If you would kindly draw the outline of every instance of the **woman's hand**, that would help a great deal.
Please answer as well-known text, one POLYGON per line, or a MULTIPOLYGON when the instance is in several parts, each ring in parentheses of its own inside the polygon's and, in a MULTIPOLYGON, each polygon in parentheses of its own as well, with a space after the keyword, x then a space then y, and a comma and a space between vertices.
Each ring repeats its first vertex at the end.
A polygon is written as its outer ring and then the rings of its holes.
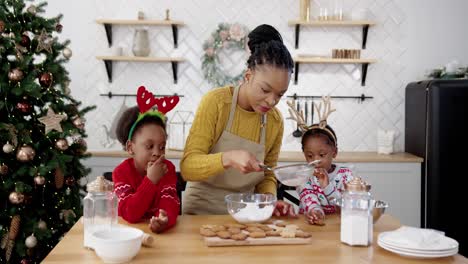
POLYGON ((157 217, 153 216, 150 220, 149 227, 151 231, 155 233, 159 233, 163 231, 166 227, 168 223, 168 219, 166 211, 162 209, 160 209, 159 212, 159 216, 157 217))
POLYGON ((287 216, 296 218, 297 216, 294 209, 293 205, 290 204, 281 200, 278 200, 276 204, 276 206, 274 210, 273 215, 278 216, 287 216))
POLYGON ((148 162, 147 169, 147 176, 151 181, 153 184, 157 184, 159 181, 168 171, 166 164, 164 162, 165 156, 161 155, 156 161, 152 162, 148 162))
POLYGON ((307 222, 310 224, 314 225, 320 225, 320 226, 324 225, 325 214, 324 213, 321 209, 312 209, 305 214, 307 222))
POLYGON ((234 168, 242 173, 246 174, 252 172, 258 172, 262 170, 259 165, 260 163, 253 154, 247 151, 241 150, 234 150, 228 151, 223 153, 222 158, 223 166, 226 168, 234 168))
POLYGON ((321 188, 326 188, 329 184, 329 177, 327 171, 323 168, 316 168, 314 171, 313 175, 317 177, 319 183, 321 188))

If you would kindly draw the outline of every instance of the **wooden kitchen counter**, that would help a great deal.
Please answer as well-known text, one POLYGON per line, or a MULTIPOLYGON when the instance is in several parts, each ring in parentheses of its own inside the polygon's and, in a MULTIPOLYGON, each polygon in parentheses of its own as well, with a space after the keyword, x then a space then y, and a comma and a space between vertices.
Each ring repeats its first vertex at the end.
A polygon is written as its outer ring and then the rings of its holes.
MULTIPOLYGON (((414 163, 419 163, 423 162, 423 159, 419 157, 409 153, 396 153, 388 155, 380 154, 373 152, 339 152, 336 159, 333 161, 340 163, 350 162, 357 163, 365 162, 368 163, 391 163, 395 162, 414 163)), ((284 151, 280 153, 279 158, 279 162, 301 162, 305 161, 304 157, 302 152, 284 151)), ((119 157, 124 158, 129 157, 128 153, 124 151, 90 151, 89 153, 94 157, 119 157)), ((170 150, 166 152, 166 158, 171 159, 181 159, 184 151, 178 151, 170 150)))
MULTIPOLYGON (((143 247, 131 263, 199 263, 203 264, 220 263, 278 263, 285 264, 292 263, 296 264, 303 263, 375 263, 383 264, 410 263, 467 263, 467 259, 460 255, 449 257, 428 260, 402 257, 379 247, 376 242, 376 238, 379 232, 394 230, 400 226, 399 222, 394 218, 385 214, 374 226, 374 243, 369 247, 351 247, 340 242, 340 225, 338 216, 334 215, 330 216, 326 219, 326 225, 322 227, 309 225, 305 223, 303 216, 295 220, 287 220, 288 223, 293 223, 299 226, 304 230, 312 233, 312 243, 305 245, 246 246, 228 247, 209 247, 205 246, 203 239, 199 234, 199 227, 204 224, 222 224, 234 221, 229 215, 215 216, 196 216, 184 215, 179 217, 177 224, 174 228, 163 234, 153 234, 155 241, 153 247, 149 248, 143 247)), ((67 263, 71 264, 86 263, 102 263, 94 252, 83 248, 83 226, 79 220, 42 263, 67 263)), ((147 224, 130 225, 149 233, 147 224)))

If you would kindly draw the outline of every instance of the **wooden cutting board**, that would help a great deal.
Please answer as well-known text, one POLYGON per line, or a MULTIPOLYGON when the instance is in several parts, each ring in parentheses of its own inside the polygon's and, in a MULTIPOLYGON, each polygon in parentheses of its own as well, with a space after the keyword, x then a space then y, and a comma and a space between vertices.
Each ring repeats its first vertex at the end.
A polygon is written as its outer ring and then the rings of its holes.
POLYGON ((265 245, 279 245, 290 244, 288 245, 297 244, 308 244, 312 242, 312 238, 289 238, 277 237, 255 238, 250 238, 250 237, 245 240, 239 241, 231 239, 222 239, 218 237, 204 237, 205 243, 208 247, 232 246, 242 246, 265 245))

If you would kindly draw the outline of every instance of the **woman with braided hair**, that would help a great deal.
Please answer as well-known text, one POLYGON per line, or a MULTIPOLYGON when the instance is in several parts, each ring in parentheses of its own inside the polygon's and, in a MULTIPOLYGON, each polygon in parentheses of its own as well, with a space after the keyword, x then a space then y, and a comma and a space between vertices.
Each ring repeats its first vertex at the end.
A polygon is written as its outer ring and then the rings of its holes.
MULTIPOLYGON (((260 165, 276 166, 283 136, 283 119, 276 105, 287 90, 293 70, 294 62, 279 33, 273 26, 263 24, 259 26, 249 33, 248 47, 251 53, 248 59, 243 83, 236 87, 228 86, 215 89, 206 94, 203 98, 199 106, 187 140, 181 164, 181 172, 184 179, 188 182, 183 198, 183 212, 189 214, 227 214, 224 196, 232 192, 270 193, 276 196, 277 184, 273 172, 261 170, 260 165)), ((291 205, 282 201, 278 201, 274 214, 296 216, 291 205)))

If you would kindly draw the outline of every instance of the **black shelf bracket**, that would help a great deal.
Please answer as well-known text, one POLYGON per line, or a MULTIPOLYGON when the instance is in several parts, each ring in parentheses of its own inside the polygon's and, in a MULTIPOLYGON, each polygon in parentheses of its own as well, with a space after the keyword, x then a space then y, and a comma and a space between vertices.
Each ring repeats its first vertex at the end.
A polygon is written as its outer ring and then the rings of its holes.
MULTIPOLYGON (((105 22, 104 26, 106 34, 109 47, 113 46, 112 45, 112 24, 106 23, 105 22)), ((177 48, 178 46, 178 27, 176 24, 172 24, 171 27, 172 27, 172 31, 173 37, 174 47, 177 48)))
POLYGON ((369 24, 365 24, 367 25, 363 25, 362 32, 362 49, 366 49, 367 36, 368 34, 369 24))
POLYGON ((177 73, 178 75, 178 63, 177 61, 173 61, 171 62, 173 74, 174 84, 177 84, 178 78, 177 73))
POLYGON ((370 64, 366 63, 362 63, 361 67, 362 67, 361 85, 361 86, 365 86, 366 79, 368 66, 370 64))
POLYGON ((298 24, 296 24, 295 29, 295 49, 298 49, 299 47, 299 41, 300 29, 300 25, 298 24))
POLYGON ((173 24, 172 26, 173 40, 174 44, 174 48, 178 48, 178 29, 177 25, 173 24))
POLYGON ((104 26, 106 33, 108 44, 110 48, 112 45, 112 25, 110 24, 104 24, 104 26))
MULTIPOLYGON (((106 71, 108 78, 109 82, 112 83, 112 79, 113 73, 112 74, 113 66, 113 61, 111 60, 103 60, 105 65, 106 71)), ((178 68, 178 62, 176 61, 171 61, 172 68, 173 74, 174 83, 177 84, 178 78, 177 72, 178 68)))
MULTIPOLYGON (((366 49, 367 35, 368 37, 369 24, 364 24, 366 25, 362 25, 362 49, 366 49)), ((299 48, 300 30, 300 24, 296 24, 295 27, 295 49, 297 49, 299 48)))
POLYGON ((112 83, 112 68, 113 64, 112 60, 104 60, 105 67, 109 82, 112 83))
POLYGON ((295 62, 294 77, 294 84, 297 85, 298 83, 299 66, 299 62, 295 62))

